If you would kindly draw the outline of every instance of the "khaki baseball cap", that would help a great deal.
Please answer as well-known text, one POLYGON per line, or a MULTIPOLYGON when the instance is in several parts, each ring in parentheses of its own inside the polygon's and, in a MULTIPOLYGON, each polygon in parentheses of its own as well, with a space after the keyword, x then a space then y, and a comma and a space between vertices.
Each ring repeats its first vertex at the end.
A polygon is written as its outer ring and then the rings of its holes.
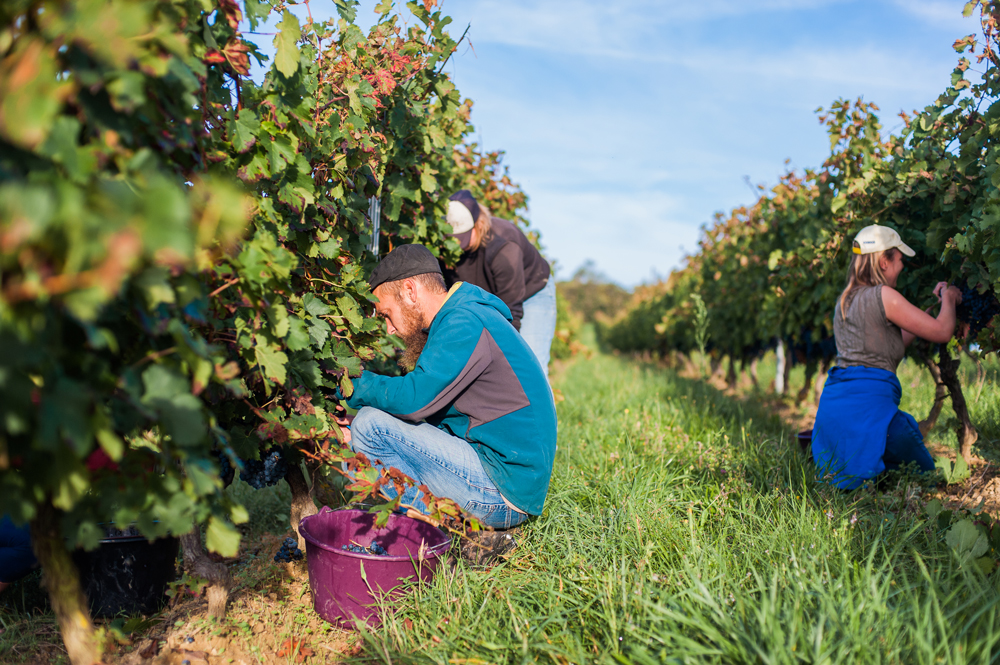
POLYGON ((894 248, 898 248, 903 254, 909 257, 915 256, 915 252, 902 241, 898 233, 889 227, 878 225, 871 225, 864 228, 858 233, 853 242, 853 253, 858 254, 869 254, 894 248))
POLYGON ((461 190, 449 197, 446 221, 452 228, 452 234, 458 241, 462 250, 467 250, 471 243, 472 231, 481 211, 478 203, 469 190, 461 190))

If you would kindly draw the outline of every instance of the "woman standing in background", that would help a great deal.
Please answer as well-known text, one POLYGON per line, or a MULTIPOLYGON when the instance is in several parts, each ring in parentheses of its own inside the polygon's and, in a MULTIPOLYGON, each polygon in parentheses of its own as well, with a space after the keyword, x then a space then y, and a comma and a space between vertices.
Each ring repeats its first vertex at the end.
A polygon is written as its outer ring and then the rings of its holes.
POLYGON ((549 264, 525 235, 510 221, 491 216, 484 206, 480 205, 468 190, 461 190, 449 197, 447 219, 463 251, 462 257, 454 269, 445 269, 444 274, 449 287, 458 280, 473 284, 501 298, 511 311, 513 323, 538 359, 546 376, 550 349, 555 330, 556 318, 556 291, 549 264))

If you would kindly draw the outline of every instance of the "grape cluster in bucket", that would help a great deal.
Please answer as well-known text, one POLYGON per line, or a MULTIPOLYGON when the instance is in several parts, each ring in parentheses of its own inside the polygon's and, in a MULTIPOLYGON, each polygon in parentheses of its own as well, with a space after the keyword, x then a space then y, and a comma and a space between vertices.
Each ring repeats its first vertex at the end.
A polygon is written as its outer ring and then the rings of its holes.
POLYGON ((375 541, 371 541, 373 542, 366 548, 356 543, 343 544, 341 549, 349 552, 361 554, 370 554, 378 556, 387 556, 388 554, 387 550, 381 545, 375 541))
POLYGON ((290 562, 296 560, 300 560, 304 557, 304 553, 299 548, 297 542, 294 538, 288 537, 283 541, 281 548, 274 556, 274 560, 281 562, 290 562))

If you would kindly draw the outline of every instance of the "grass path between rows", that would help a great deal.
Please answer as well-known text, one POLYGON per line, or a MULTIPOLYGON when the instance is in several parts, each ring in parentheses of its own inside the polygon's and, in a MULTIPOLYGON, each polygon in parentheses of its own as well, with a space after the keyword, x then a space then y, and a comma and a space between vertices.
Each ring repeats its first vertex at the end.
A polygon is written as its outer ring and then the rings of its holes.
POLYGON ((684 379, 671 371, 599 354, 571 362, 553 382, 566 398, 559 405, 559 446, 544 515, 526 526, 523 545, 508 563, 483 572, 459 568, 413 596, 379 630, 364 635, 366 656, 383 662, 490 663, 554 662, 679 663, 990 663, 1000 658, 999 574, 984 576, 973 565, 962 566, 945 542, 945 533, 925 514, 926 489, 901 479, 892 491, 840 493, 818 483, 781 422, 751 401, 736 401, 701 382, 684 379))
MULTIPOLYGON (((903 475, 882 491, 869 488, 846 494, 816 483, 787 426, 755 395, 727 396, 704 382, 683 378, 672 370, 603 355, 572 360, 554 372, 554 385, 566 399, 558 404, 559 444, 545 514, 524 526, 521 545, 508 562, 483 571, 460 563, 395 605, 380 628, 354 635, 323 623, 311 608, 304 562, 276 564, 271 555, 288 530, 288 491, 285 485, 254 492, 240 482, 229 489, 251 510, 253 532, 246 534, 239 562, 231 566, 237 585, 226 621, 217 625, 206 618, 203 599, 191 598, 153 618, 159 628, 133 636, 134 646, 110 644, 109 663, 179 664, 189 650, 208 654, 208 665, 297 662, 280 647, 286 640, 301 640, 315 652, 306 663, 353 662, 468 664, 513 663, 988 663, 1000 661, 1000 571, 984 576, 971 560, 964 565, 946 543, 948 522, 926 516, 930 489, 903 475), (135 659, 149 639, 163 641, 156 660, 135 659)), ((36 575, 6 592, 0 612, 0 662, 66 662, 50 610, 11 609, 41 594, 36 575)))

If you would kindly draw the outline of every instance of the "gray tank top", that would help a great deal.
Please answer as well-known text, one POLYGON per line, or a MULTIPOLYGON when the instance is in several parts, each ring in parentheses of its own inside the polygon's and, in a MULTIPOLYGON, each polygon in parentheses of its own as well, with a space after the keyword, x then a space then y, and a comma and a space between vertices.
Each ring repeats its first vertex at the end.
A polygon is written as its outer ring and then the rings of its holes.
POLYGON ((882 286, 861 287, 857 290, 848 310, 846 320, 841 315, 839 298, 835 308, 833 329, 838 353, 837 365, 842 368, 860 366, 885 369, 894 373, 905 354, 901 329, 887 319, 882 298, 882 286))

